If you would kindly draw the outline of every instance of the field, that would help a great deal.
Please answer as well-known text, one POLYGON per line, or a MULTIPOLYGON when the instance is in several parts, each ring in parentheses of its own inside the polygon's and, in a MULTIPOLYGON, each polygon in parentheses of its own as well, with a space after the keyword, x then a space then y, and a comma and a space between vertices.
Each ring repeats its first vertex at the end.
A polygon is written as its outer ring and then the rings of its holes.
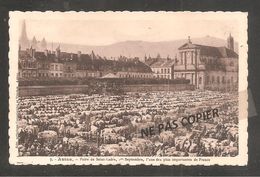
POLYGON ((208 91, 180 91, 176 92, 161 92, 139 93, 129 92, 122 95, 109 95, 93 94, 91 95, 81 94, 18 97, 18 127, 17 131, 18 135, 18 148, 20 156, 236 156, 238 152, 238 95, 235 93, 228 93, 208 91), (151 126, 158 127, 158 125, 173 121, 178 121, 186 116, 206 111, 212 109, 218 109, 219 113, 218 117, 204 121, 196 122, 188 126, 178 126, 178 128, 164 130, 157 132, 150 136, 142 136, 141 131, 151 126))

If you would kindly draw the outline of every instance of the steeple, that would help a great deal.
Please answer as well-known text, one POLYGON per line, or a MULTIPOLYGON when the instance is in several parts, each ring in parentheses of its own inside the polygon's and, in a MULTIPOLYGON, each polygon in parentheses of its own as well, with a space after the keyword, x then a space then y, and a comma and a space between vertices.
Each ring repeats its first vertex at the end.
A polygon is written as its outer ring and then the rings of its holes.
POLYGON ((19 41, 19 45, 22 47, 20 48, 24 50, 28 48, 29 48, 30 42, 29 42, 26 30, 26 24, 24 19, 22 23, 22 28, 21 35, 19 41))
POLYGON ((47 43, 45 39, 46 38, 43 38, 40 45, 42 50, 46 50, 47 48, 47 43))
POLYGON ((35 49, 37 48, 37 41, 35 37, 35 35, 32 40, 32 48, 35 49))
POLYGON ((234 51, 234 39, 231 34, 230 32, 228 39, 227 37, 227 48, 233 51, 234 51))

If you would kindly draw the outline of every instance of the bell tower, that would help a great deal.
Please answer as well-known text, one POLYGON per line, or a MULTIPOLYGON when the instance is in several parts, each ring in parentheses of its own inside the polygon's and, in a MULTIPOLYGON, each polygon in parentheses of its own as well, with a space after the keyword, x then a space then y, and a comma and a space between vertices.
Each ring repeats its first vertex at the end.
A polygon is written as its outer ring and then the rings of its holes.
POLYGON ((234 39, 231 35, 231 32, 229 36, 227 39, 227 48, 233 51, 234 51, 234 39))

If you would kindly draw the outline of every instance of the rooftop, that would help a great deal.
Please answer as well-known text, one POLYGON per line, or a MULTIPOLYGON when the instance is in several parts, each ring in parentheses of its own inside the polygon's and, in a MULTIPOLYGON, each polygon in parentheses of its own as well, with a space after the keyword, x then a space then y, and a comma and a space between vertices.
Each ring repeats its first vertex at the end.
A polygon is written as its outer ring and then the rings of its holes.
MULTIPOLYGON (((113 60, 109 60, 105 58, 103 58, 97 55, 89 54, 80 54, 61 52, 58 58, 55 54, 55 53, 48 51, 42 52, 38 51, 34 51, 34 58, 39 62, 53 62, 66 63, 70 62, 78 64, 77 65, 77 69, 91 70, 106 71, 113 71, 117 72, 118 71, 139 72, 152 72, 149 66, 146 65, 140 61, 135 59, 131 59, 124 61, 113 60)), ((20 60, 24 60, 33 58, 30 50, 21 50, 23 51, 19 51, 19 58, 20 60)))
POLYGON ((163 59, 159 60, 153 63, 150 67, 153 68, 170 67, 173 66, 175 62, 174 60, 166 59, 163 59))
POLYGON ((202 45, 197 44, 193 44, 188 42, 189 43, 186 43, 180 47, 179 46, 179 50, 189 49, 193 49, 195 48, 200 49, 201 55, 211 56, 221 58, 238 58, 238 54, 232 50, 231 50, 226 47, 218 47, 202 45))

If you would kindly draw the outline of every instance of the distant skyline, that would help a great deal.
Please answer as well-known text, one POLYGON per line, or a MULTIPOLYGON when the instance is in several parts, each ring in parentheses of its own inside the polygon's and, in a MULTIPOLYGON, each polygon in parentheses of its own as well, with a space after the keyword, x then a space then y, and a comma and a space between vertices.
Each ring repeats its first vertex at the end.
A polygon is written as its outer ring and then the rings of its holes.
POLYGON ((22 21, 25 20, 27 29, 27 34, 30 41, 35 36, 37 40, 42 40, 43 36, 49 42, 86 45, 97 46, 110 45, 118 42, 129 41, 140 41, 155 42, 185 39, 189 36, 192 38, 196 38, 208 36, 219 38, 224 40, 229 36, 230 32, 236 41, 240 35, 237 30, 238 20, 234 19, 230 16, 226 15, 227 18, 217 18, 218 14, 213 17, 215 18, 209 18, 203 19, 203 16, 194 14, 185 15, 182 19, 180 16, 173 13, 153 17, 151 14, 135 14, 125 17, 122 13, 118 13, 115 15, 109 17, 101 13, 98 18, 92 14, 87 14, 81 18, 66 18, 66 14, 62 19, 59 15, 47 16, 44 13, 40 14, 40 18, 30 18, 29 13, 24 15, 24 16, 20 21, 19 36, 21 32, 22 21))

